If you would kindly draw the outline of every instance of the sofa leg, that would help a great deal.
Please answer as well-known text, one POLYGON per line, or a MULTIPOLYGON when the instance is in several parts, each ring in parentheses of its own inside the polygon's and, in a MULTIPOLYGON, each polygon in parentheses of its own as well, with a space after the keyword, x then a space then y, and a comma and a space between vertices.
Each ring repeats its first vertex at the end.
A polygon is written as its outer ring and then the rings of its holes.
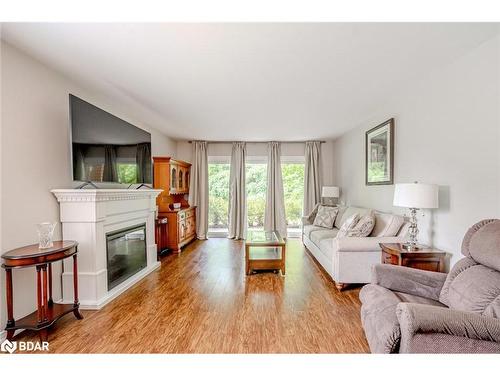
POLYGON ((343 283, 335 282, 335 285, 338 291, 343 291, 348 285, 349 284, 343 283))

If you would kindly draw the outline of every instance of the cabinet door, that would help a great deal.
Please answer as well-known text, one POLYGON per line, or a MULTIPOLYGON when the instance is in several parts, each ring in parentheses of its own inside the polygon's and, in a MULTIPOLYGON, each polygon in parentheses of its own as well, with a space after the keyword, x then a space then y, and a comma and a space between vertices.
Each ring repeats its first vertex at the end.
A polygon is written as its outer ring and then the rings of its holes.
POLYGON ((186 221, 182 220, 178 222, 179 239, 178 242, 183 242, 187 235, 187 233, 186 221))
POLYGON ((186 236, 192 236, 195 232, 195 221, 193 216, 192 216, 187 219, 186 220, 187 232, 186 236))
POLYGON ((170 187, 170 191, 172 192, 176 192, 177 190, 178 170, 177 166, 172 164, 171 167, 170 176, 171 174, 170 187))

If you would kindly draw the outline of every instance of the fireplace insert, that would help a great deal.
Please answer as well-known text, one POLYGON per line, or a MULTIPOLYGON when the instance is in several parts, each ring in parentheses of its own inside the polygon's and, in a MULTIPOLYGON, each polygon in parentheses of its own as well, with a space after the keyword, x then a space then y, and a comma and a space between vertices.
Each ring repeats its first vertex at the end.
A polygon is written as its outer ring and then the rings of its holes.
POLYGON ((107 264, 108 290, 112 289, 147 266, 146 249, 146 223, 140 225, 111 232, 106 234, 107 252, 107 264))

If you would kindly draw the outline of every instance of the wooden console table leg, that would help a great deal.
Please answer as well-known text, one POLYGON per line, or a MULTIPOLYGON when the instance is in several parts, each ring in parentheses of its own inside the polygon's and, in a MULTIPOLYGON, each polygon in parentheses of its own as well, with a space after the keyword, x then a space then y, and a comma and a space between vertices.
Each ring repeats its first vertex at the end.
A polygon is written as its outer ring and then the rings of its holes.
POLYGON ((286 267, 286 245, 282 245, 281 248, 282 255, 281 253, 282 259, 282 265, 281 269, 282 275, 285 275, 286 267))
POLYGON ((77 254, 76 254, 74 255, 73 256, 73 274, 74 294, 74 307, 77 307, 76 308, 73 312, 76 318, 80 320, 83 319, 83 315, 80 312, 78 306, 79 308, 78 289, 78 273, 77 268, 78 270, 77 261, 77 254))
POLYGON ((37 312, 38 324, 42 323, 44 314, 43 312, 42 295, 42 282, 41 267, 43 266, 38 265, 36 266, 37 278, 37 312))
POLYGON ((52 306, 53 305, 52 290, 52 265, 50 262, 48 265, 48 306, 52 306))
POLYGON ((246 275, 248 275, 250 274, 249 257, 249 246, 247 245, 245 245, 245 269, 246 275))
MULTIPOLYGON (((12 269, 5 269, 6 275, 6 288, 7 310, 7 321, 6 328, 14 327, 15 323, 13 312, 13 292, 12 273, 12 269)), ((7 339, 10 340, 14 337, 15 330, 7 330, 7 339)))
POLYGON ((42 275, 43 286, 42 287, 42 294, 43 316, 43 321, 47 321, 48 319, 48 308, 47 304, 48 300, 48 292, 47 294, 48 288, 48 279, 47 268, 47 264, 43 264, 41 267, 42 275))

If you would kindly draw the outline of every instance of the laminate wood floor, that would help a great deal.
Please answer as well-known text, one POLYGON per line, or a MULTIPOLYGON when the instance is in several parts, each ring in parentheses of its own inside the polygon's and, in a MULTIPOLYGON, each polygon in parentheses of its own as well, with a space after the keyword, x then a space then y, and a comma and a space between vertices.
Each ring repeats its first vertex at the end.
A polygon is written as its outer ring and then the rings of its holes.
MULTIPOLYGON (((82 310, 85 319, 78 321, 71 315, 62 318, 49 333, 50 353, 360 353, 369 352, 360 321, 359 288, 338 292, 331 281, 315 262, 298 239, 288 239, 285 277, 271 272, 244 276, 244 242, 225 239, 211 239, 192 243, 179 255, 166 255, 160 269, 152 273, 99 311, 82 310)), ((21 333, 16 340, 36 340, 37 336, 32 333, 21 333)))

